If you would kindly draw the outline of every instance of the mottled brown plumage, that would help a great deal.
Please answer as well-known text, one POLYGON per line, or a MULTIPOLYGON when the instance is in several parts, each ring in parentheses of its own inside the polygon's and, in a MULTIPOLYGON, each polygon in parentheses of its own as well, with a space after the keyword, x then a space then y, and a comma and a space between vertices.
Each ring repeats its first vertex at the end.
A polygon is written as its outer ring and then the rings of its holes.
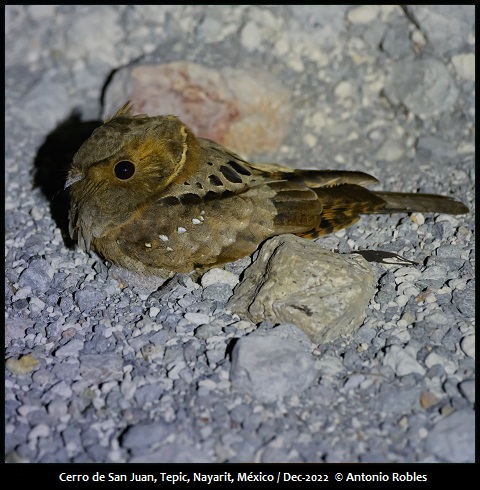
POLYGON ((130 105, 126 104, 116 115, 95 131, 75 155, 66 185, 71 193, 70 233, 85 251, 92 249, 111 262, 136 272, 167 277, 176 273, 208 268, 241 258, 254 252, 262 241, 272 236, 284 233, 293 233, 302 237, 313 238, 342 229, 354 223, 365 213, 432 212, 459 214, 468 212, 468 207, 448 197, 424 194, 411 194, 370 191, 363 186, 378 183, 377 179, 363 172, 296 170, 276 165, 250 163, 213 141, 196 137, 177 117, 132 115, 130 105))

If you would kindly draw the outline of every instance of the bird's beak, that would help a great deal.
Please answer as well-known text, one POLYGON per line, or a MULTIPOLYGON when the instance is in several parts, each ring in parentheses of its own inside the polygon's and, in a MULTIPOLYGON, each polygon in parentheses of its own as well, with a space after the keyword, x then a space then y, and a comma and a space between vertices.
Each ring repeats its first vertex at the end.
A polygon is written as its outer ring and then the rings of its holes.
POLYGON ((71 171, 68 176, 68 177, 64 186, 64 190, 83 179, 85 177, 84 176, 81 172, 77 172, 71 171))

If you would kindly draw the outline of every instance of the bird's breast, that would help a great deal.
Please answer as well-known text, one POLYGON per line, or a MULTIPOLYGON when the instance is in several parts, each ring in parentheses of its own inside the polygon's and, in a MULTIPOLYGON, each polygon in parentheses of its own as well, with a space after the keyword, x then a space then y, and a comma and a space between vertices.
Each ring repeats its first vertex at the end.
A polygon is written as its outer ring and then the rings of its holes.
MULTIPOLYGON (((175 272, 188 272, 196 268, 210 267, 240 258, 252 253, 264 239, 274 234, 273 218, 275 213, 275 208, 266 195, 259 197, 255 192, 236 195, 223 199, 203 200, 194 204, 182 204, 179 199, 161 200, 146 206, 133 215, 131 219, 116 232, 113 239, 122 255, 141 264, 147 268, 159 268, 175 272)), ((108 251, 104 245, 102 255, 107 257, 108 251)), ((110 260, 117 263, 121 262, 122 258, 116 260, 111 256, 110 260)))

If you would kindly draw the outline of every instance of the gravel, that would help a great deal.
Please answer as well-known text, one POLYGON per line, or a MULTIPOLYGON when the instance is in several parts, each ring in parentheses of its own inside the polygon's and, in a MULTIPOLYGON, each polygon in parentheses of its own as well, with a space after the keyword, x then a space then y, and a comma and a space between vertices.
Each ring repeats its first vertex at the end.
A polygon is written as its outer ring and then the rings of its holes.
POLYGON ((474 462, 475 423, 474 234, 474 6, 409 6, 421 29, 417 28, 398 6, 94 6, 7 6, 6 13, 5 186, 5 362, 5 459, 11 462, 362 462, 474 462), (362 326, 352 335, 319 345, 310 342, 292 325, 255 324, 224 308, 251 258, 211 271, 198 283, 181 274, 162 286, 155 280, 131 277, 76 249, 65 233, 65 202, 61 184, 74 145, 86 138, 101 114, 101 92, 111 72, 139 58, 148 63, 188 60, 216 68, 227 66, 267 69, 290 91, 293 110, 287 137, 274 153, 254 157, 296 167, 360 170, 376 175, 384 190, 439 193, 454 196, 471 207, 468 215, 368 215, 350 228, 315 241, 319 246, 344 253, 366 250, 392 252, 414 263, 372 263, 376 287, 362 326))

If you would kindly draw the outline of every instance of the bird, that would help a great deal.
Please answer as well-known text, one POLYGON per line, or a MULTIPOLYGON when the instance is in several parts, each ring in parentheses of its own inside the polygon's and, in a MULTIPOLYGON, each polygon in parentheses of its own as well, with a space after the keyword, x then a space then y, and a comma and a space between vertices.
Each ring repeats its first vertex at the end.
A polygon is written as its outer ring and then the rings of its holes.
POLYGON ((128 102, 91 134, 74 155, 65 185, 69 193, 69 234, 85 252, 93 251, 110 263, 140 274, 169 278, 178 273, 200 273, 250 255, 269 237, 288 233, 310 239, 338 231, 357 222, 362 214, 423 212, 432 213, 464 214, 470 210, 464 204, 449 197, 430 194, 372 191, 365 187, 379 182, 375 177, 360 171, 330 170, 300 170, 276 164, 252 163, 212 140, 198 137, 177 117, 172 115, 151 116, 133 113, 132 103, 128 102))

